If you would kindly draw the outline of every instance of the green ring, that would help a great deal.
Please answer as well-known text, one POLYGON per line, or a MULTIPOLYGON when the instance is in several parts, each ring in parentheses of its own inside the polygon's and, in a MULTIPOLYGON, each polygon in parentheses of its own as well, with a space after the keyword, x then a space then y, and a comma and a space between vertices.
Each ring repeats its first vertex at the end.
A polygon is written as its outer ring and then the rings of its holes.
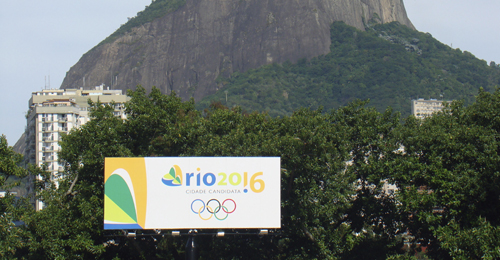
MULTIPOLYGON (((221 221, 226 219, 227 218, 229 214, 227 213, 226 213, 226 217, 221 219, 217 217, 216 212, 219 212, 217 211, 221 209, 218 208, 220 207, 216 208, 214 212, 216 213, 212 214, 216 217, 215 218, 221 221)), ((222 206, 225 211, 227 212, 227 208, 224 206, 222 206)))

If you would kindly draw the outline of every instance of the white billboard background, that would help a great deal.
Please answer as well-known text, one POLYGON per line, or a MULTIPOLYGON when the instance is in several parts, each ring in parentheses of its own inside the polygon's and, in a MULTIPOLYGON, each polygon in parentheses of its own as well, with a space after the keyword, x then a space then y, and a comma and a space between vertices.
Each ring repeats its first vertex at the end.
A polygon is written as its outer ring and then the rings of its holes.
POLYGON ((147 179, 147 200, 145 229, 181 229, 206 228, 210 229, 259 228, 281 228, 280 177, 280 157, 152 157, 145 160, 147 179), (161 180, 175 164, 182 170, 182 182, 180 186, 167 186, 161 180), (262 184, 266 185, 261 192, 262 184), (215 183, 212 177, 216 178, 215 183))

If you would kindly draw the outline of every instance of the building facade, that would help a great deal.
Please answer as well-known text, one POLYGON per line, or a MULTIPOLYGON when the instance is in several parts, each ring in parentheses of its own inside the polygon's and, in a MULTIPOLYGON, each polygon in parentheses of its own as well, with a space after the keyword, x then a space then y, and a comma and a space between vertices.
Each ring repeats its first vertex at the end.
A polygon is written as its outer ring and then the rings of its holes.
MULTIPOLYGON (((122 90, 104 90, 104 86, 98 86, 94 90, 72 89, 52 89, 33 92, 29 102, 29 109, 27 113, 27 124, 25 132, 26 140, 25 158, 27 162, 41 167, 45 165, 47 171, 51 172, 51 180, 57 182, 64 170, 63 164, 59 161, 58 154, 60 147, 59 143, 62 133, 68 133, 71 129, 80 127, 90 120, 89 113, 90 108, 88 102, 89 99, 95 102, 99 101, 103 104, 114 104, 114 114, 126 120, 126 115, 124 109, 124 103, 129 100, 129 96, 123 95, 122 90)), ((44 205, 40 202, 36 202, 35 206, 37 210, 41 209, 44 205)))
POLYGON ((441 111, 444 107, 445 102, 446 103, 451 103, 451 101, 436 100, 436 99, 425 100, 422 98, 416 100, 412 100, 411 106, 412 112, 413 115, 418 118, 422 119, 431 116, 433 113, 441 111))

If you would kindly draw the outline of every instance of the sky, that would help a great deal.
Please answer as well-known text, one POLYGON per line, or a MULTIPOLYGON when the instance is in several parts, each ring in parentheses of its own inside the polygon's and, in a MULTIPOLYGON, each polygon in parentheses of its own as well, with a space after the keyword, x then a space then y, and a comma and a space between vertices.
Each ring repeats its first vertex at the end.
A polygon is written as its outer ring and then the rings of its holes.
MULTIPOLYGON (((28 109, 28 102, 32 92, 38 91, 46 87, 59 88, 67 71, 79 60, 81 56, 116 30, 131 17, 151 3, 151 0, 93 0, 79 1, 57 0, 38 1, 18 0, 12 1, 0 0, 0 134, 6 135, 10 147, 15 144, 24 131, 26 124, 25 114, 28 109)), ((500 63, 500 0, 403 0, 408 16, 418 31, 430 33, 439 41, 452 47, 468 51, 480 59, 500 63)))

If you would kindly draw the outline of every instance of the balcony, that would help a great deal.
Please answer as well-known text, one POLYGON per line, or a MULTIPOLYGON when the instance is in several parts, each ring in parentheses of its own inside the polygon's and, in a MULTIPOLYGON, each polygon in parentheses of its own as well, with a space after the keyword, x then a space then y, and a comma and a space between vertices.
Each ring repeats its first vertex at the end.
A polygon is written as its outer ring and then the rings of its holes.
POLYGON ((42 159, 42 161, 46 162, 51 161, 55 160, 54 159, 54 156, 43 156, 42 159))
POLYGON ((45 152, 51 152, 55 151, 53 146, 49 146, 51 147, 42 147, 42 151, 45 152))

